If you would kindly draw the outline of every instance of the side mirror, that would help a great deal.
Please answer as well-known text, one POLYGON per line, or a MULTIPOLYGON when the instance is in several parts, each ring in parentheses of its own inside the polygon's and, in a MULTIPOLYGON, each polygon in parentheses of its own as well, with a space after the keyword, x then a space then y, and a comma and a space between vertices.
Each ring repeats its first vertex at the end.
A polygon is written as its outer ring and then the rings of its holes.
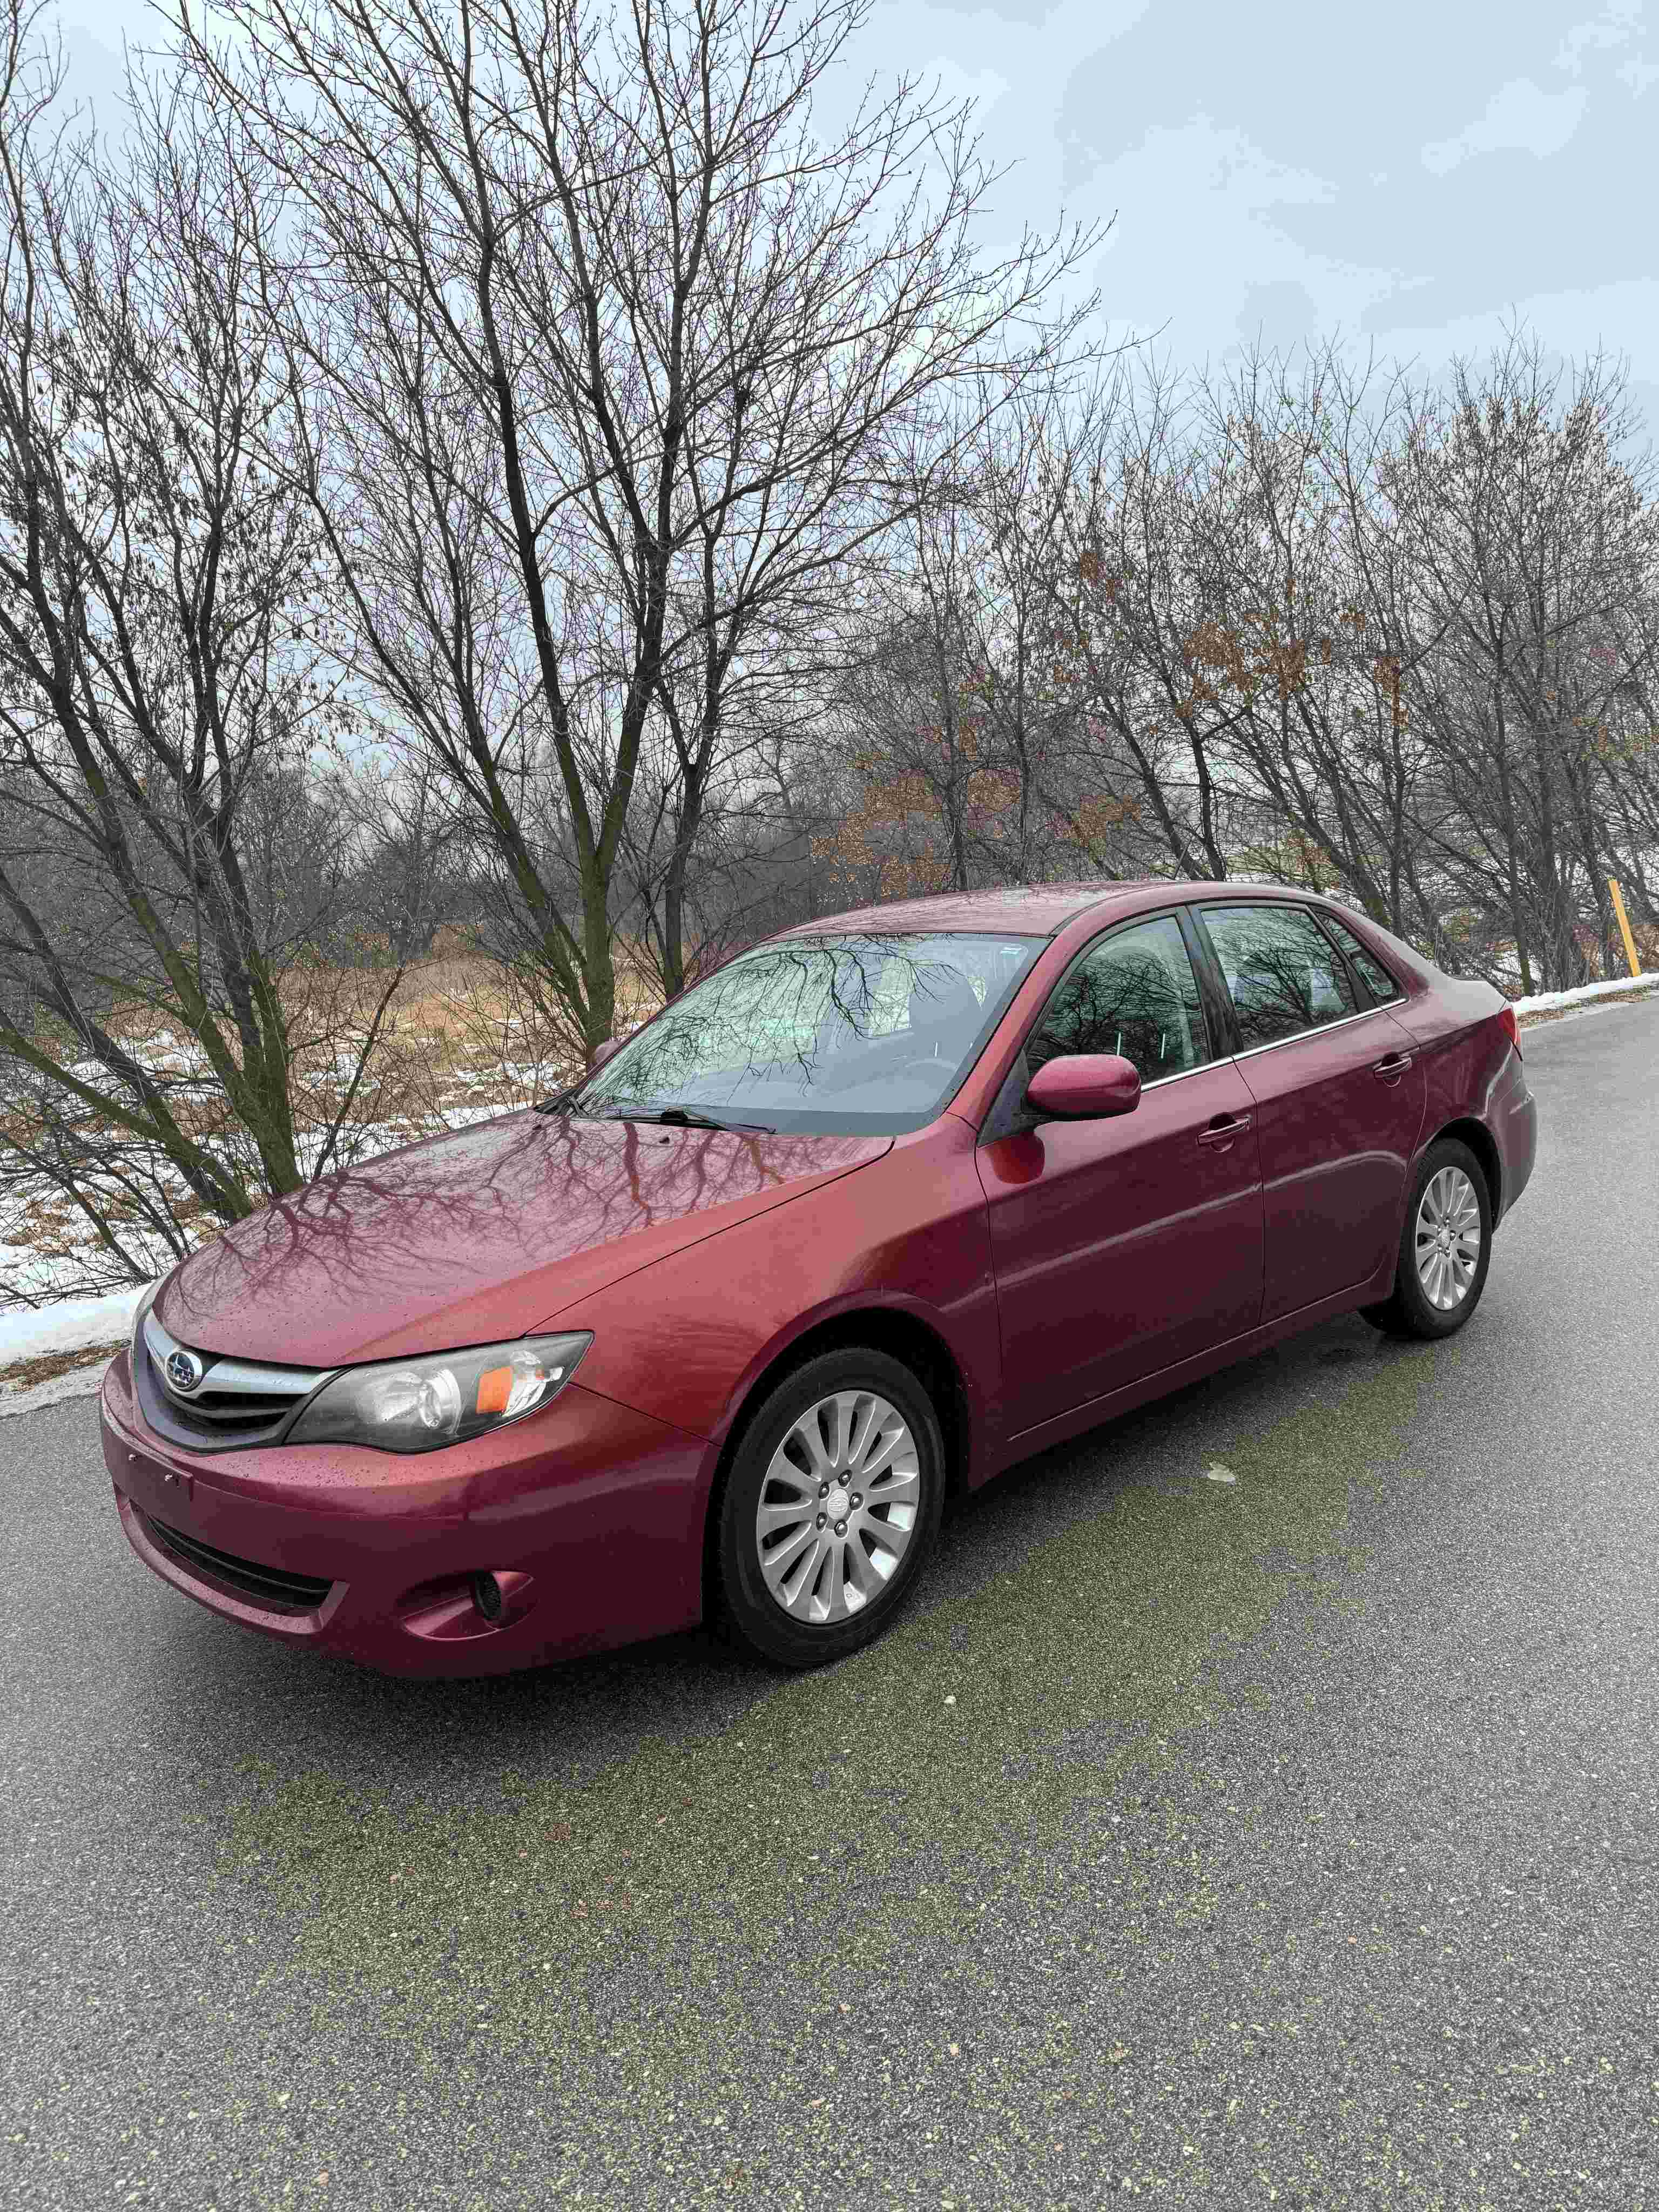
POLYGON ((1025 1096, 1026 1107, 1045 1118, 1075 1119, 1115 1116, 1134 1109, 1141 1094, 1139 1072, 1129 1060, 1115 1054, 1069 1054, 1057 1056, 1046 1062, 1030 1083, 1025 1096))
POLYGON ((594 1050, 590 1066, 590 1073, 594 1072, 617 1053, 624 1039, 612 1037, 603 1042, 594 1050))

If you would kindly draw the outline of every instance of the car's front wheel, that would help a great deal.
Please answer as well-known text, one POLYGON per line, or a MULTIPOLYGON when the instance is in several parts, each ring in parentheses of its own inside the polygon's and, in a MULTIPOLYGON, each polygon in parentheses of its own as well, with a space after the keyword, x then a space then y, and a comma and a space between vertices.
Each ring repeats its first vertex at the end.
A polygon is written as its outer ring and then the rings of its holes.
POLYGON ((842 1657, 885 1631, 913 1589, 935 1537, 943 1502, 945 1458, 939 1420, 928 1394, 909 1368, 874 1347, 851 1346, 820 1355, 783 1378, 747 1421, 724 1484, 714 1534, 720 1620, 730 1639, 755 1656, 782 1666, 805 1669, 842 1657))
POLYGON ((1468 1322, 1482 1294, 1489 1263, 1492 1225, 1491 1197, 1485 1173, 1472 1151, 1457 1139, 1446 1138, 1431 1144, 1419 1164, 1403 1228, 1393 1292, 1388 1301, 1362 1310, 1366 1319, 1390 1334, 1431 1340, 1449 1336, 1468 1322))

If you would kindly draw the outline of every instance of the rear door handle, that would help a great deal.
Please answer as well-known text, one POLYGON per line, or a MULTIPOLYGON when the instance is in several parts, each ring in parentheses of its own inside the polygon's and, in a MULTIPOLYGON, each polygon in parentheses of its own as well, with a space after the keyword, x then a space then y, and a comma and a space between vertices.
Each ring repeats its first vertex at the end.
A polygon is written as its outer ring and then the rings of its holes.
POLYGON ((1199 1143, 1224 1150, 1233 1142, 1237 1137, 1249 1129, 1252 1116, 1246 1114, 1212 1122, 1197 1133, 1199 1143))
POLYGON ((1413 1065, 1413 1055, 1408 1052, 1401 1052, 1389 1055, 1373 1065, 1372 1072, 1383 1081, 1391 1083, 1398 1080, 1413 1065))

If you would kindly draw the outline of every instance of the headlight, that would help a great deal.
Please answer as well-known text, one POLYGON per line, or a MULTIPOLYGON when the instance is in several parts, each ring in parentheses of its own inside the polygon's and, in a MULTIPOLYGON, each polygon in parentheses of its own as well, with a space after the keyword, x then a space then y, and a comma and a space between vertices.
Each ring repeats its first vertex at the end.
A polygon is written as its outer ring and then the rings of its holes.
POLYGON ((564 1387, 592 1340, 589 1332, 522 1339, 410 1360, 347 1369, 322 1387, 298 1416, 285 1442, 351 1442, 404 1454, 427 1451, 479 1435, 541 1409, 564 1387))

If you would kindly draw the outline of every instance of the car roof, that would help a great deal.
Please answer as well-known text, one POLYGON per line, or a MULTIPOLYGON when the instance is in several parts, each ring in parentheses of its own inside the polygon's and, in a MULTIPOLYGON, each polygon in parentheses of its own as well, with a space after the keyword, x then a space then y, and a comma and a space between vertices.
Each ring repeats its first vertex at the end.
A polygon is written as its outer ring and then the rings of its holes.
POLYGON ((864 906, 776 932, 775 939, 854 932, 880 934, 986 932, 1053 936, 1082 915, 1098 910, 1103 919, 1114 911, 1132 912, 1138 908, 1187 902, 1196 898, 1307 897, 1312 895, 1289 886, 1233 880, 1170 881, 1161 878, 1018 885, 951 893, 864 906))
POLYGON ((1091 908, 1131 903, 1154 890, 1167 893, 1170 886, 1148 879, 1016 885, 952 893, 867 905, 777 932, 779 938, 851 932, 912 933, 986 931, 1014 934, 1051 935, 1091 908))

